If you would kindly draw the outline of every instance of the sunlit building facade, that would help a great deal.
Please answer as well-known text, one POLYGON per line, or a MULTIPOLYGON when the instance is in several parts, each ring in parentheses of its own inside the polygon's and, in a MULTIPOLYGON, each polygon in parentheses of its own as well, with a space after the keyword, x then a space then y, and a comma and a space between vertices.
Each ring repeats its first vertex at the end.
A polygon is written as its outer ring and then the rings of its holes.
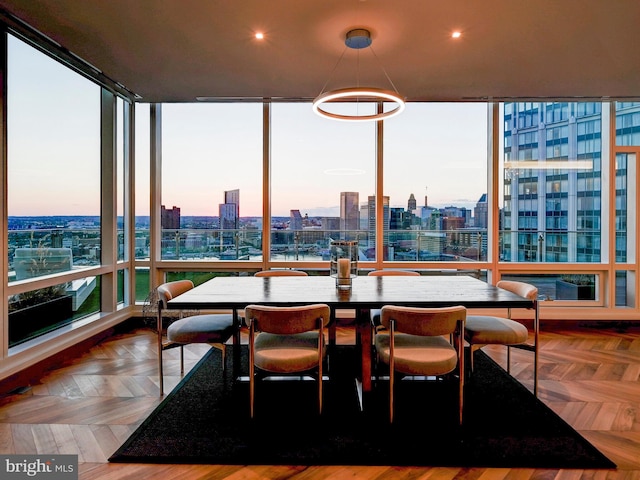
MULTIPOLYGON (((603 148, 603 112, 601 103, 504 103, 504 161, 503 260, 517 262, 600 262, 602 258, 602 224, 603 186, 603 148)), ((616 137, 633 137, 640 125, 640 106, 632 103, 616 105, 616 137)), ((616 188, 617 232, 625 228, 626 205, 619 196, 626 195, 626 188, 616 188)), ((616 174, 618 184, 623 187, 627 182, 623 159, 618 158, 616 174)), ((624 258, 624 246, 619 245, 617 256, 624 258)))
POLYGON ((352 240, 356 239, 360 221, 359 200, 359 192, 340 192, 340 229, 345 240, 352 240))

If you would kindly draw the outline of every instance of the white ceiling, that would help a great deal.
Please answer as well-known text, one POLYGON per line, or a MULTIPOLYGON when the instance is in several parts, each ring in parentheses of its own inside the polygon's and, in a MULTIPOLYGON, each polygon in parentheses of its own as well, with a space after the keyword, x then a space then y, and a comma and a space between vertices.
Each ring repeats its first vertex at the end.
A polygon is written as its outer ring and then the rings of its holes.
POLYGON ((311 99, 324 90, 356 85, 396 89, 409 100, 440 101, 516 98, 640 98, 640 0, 631 0, 0 0, 0 7, 24 21, 149 102, 194 101, 198 96, 311 99), (359 26, 372 31, 373 49, 353 50, 344 48, 345 32, 359 26), (267 38, 259 43, 252 35, 261 30, 267 38), (455 41, 450 35, 457 28, 463 36, 455 41))

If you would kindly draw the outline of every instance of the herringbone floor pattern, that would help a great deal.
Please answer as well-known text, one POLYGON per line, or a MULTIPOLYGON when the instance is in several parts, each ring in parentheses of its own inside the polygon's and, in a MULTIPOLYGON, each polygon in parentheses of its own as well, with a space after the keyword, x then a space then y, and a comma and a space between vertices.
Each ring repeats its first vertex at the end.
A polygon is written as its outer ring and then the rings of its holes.
MULTIPOLYGON (((542 333, 541 340, 539 397, 619 466, 617 470, 593 471, 569 470, 395 467, 344 467, 173 465, 108 464, 107 459, 159 403, 156 363, 157 357, 154 333, 144 328, 109 338, 78 358, 70 358, 62 367, 47 373, 40 383, 25 391, 0 398, 0 454, 79 454, 81 479, 227 479, 398 479, 454 479, 572 479, 576 478, 611 479, 640 479, 640 330, 618 331, 600 329, 558 330, 542 333)), ((531 389, 533 368, 531 352, 514 350, 512 357, 512 374, 531 389)), ((165 353, 165 388, 168 392, 180 379, 178 352, 176 348, 165 353)), ((186 349, 186 367, 192 367, 208 347, 195 345, 186 349)), ((347 327, 338 330, 338 343, 353 341, 353 330, 347 327)), ((484 347, 502 365, 505 360, 505 349, 484 347)))

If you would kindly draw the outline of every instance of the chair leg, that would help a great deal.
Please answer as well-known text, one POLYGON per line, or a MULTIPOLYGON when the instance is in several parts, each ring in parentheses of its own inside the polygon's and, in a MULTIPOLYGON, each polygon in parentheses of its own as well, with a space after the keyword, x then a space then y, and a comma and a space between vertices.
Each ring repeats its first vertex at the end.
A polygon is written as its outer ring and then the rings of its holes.
POLYGON ((180 359, 181 375, 184 375, 184 346, 182 345, 180 345, 180 359))
POLYGON ((322 360, 321 360, 319 365, 318 380, 318 398, 319 412, 320 416, 322 414, 323 404, 323 377, 322 360))
POLYGON ((254 332, 252 328, 250 328, 249 333, 249 382, 250 404, 250 418, 254 419, 254 402, 255 378, 254 355, 254 332))
POLYGON ((462 425, 463 421, 463 404, 464 392, 463 375, 460 375, 459 386, 459 425, 462 425))
POLYGON ((250 401, 250 418, 254 418, 254 408, 255 386, 254 369, 252 364, 250 364, 249 371, 249 379, 250 401))
POLYGON ((470 364, 470 372, 473 373, 474 369, 474 359, 476 350, 480 347, 477 345, 472 344, 469 346, 470 364))
POLYGON ((158 307, 158 313, 156 321, 157 337, 158 359, 159 388, 159 395, 162 396, 164 395, 163 368, 163 342, 162 338, 163 334, 162 325, 162 302, 159 302, 158 307))
POLYGON ((220 350, 221 354, 222 371, 224 375, 226 364, 226 345, 223 343, 211 343, 210 346, 219 350, 220 350))
MULTIPOLYGON (((164 374, 162 360, 162 330, 158 330, 158 378, 160 386, 160 396, 164 396, 164 374)), ((160 317, 159 316, 158 325, 160 326, 162 325, 160 317)))
POLYGON ((162 352, 163 352, 161 345, 159 348, 158 355, 158 360, 159 382, 159 386, 160 396, 164 396, 163 368, 163 356, 162 352))
POLYGON ((394 368, 390 368, 389 377, 389 410, 389 415, 390 423, 393 423, 394 415, 394 379, 395 375, 394 372, 394 368))
MULTIPOLYGON (((459 425, 462 425, 463 421, 464 392, 465 372, 464 338, 461 332, 457 337, 458 362, 459 400, 459 425)), ((464 326, 461 326, 459 331, 464 332, 464 326)))

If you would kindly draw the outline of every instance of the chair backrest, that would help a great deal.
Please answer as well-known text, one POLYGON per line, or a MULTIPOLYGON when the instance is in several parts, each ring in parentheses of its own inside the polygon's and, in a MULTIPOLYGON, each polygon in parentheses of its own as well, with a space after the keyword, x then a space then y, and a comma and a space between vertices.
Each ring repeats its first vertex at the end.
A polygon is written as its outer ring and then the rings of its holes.
POLYGON ((195 286, 191 280, 178 280, 176 281, 168 282, 160 285, 157 289, 158 297, 159 302, 161 302, 161 308, 167 308, 167 302, 173 298, 193 288, 195 286))
POLYGON ((521 296, 530 300, 537 300, 538 291, 537 287, 527 283, 518 281, 502 280, 497 282, 496 286, 500 288, 504 289, 521 296))
POLYGON ((263 271, 256 272, 254 276, 259 277, 267 277, 288 276, 309 276, 306 272, 298 270, 265 270, 263 271))
POLYGON ((310 304, 312 305, 282 307, 259 305, 248 305, 245 309, 245 316, 250 325, 257 331, 279 334, 295 334, 326 327, 330 320, 330 309, 328 305, 324 304, 310 304))
POLYGON ((463 306, 457 306, 434 308, 429 308, 407 307, 391 305, 382 306, 381 315, 381 324, 390 330, 390 324, 393 319, 394 323, 394 331, 401 333, 405 333, 413 335, 430 336, 446 335, 455 332, 459 321, 464 321, 466 318, 466 308, 463 306))
POLYGON ((407 270, 375 270, 369 272, 367 276, 420 276, 419 272, 407 270))

